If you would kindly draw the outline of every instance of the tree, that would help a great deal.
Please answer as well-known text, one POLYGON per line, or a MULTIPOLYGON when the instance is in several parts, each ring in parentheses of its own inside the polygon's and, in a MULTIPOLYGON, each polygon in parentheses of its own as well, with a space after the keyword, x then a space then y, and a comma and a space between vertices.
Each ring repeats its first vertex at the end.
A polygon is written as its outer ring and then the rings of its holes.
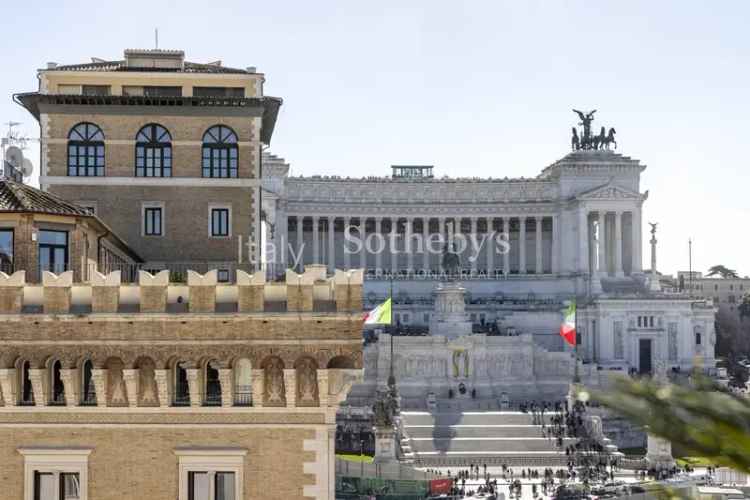
MULTIPOLYGON (((750 399, 722 391, 706 378, 696 374, 693 378, 693 387, 657 383, 651 380, 638 380, 622 377, 615 380, 613 390, 593 392, 590 397, 639 425, 647 426, 650 433, 666 439, 685 450, 692 456, 708 457, 717 464, 750 473, 750 399)), ((579 398, 585 396, 579 392, 579 398)))
POLYGON ((722 265, 715 265, 710 268, 707 273, 708 277, 717 275, 721 276, 721 278, 725 279, 734 278, 738 278, 738 275, 736 271, 728 268, 722 265))

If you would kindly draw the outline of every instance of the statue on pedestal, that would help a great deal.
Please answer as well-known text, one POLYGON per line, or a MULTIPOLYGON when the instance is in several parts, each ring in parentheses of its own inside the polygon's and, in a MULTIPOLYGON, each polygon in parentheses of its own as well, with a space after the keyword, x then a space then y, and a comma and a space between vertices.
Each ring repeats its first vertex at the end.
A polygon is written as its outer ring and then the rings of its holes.
POLYGON ((442 260, 442 267, 449 281, 455 281, 460 273, 460 260, 459 255, 455 252, 454 243, 451 238, 445 245, 442 260))

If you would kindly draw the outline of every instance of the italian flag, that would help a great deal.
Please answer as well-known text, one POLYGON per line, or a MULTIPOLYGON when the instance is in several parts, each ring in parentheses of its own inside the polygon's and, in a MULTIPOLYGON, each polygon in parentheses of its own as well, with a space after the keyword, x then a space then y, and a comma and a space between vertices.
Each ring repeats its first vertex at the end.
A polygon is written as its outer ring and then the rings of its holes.
POLYGON ((364 316, 364 324, 374 325, 377 324, 391 325, 391 298, 388 298, 386 301, 376 307, 364 316))
POLYGON ((576 346, 576 305, 575 301, 571 301, 571 302, 564 314, 564 319, 560 329, 560 334, 569 345, 576 346))

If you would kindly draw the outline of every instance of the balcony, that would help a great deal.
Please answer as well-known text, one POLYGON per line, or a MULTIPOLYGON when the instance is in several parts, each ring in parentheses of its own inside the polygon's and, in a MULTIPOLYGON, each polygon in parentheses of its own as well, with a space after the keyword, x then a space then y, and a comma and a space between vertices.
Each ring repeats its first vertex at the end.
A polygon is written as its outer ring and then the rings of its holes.
POLYGON ((80 406, 97 406, 97 399, 95 391, 91 390, 83 393, 80 402, 80 406))
POLYGON ((252 387, 249 385, 236 385, 234 395, 234 406, 247 407, 252 406, 252 387))

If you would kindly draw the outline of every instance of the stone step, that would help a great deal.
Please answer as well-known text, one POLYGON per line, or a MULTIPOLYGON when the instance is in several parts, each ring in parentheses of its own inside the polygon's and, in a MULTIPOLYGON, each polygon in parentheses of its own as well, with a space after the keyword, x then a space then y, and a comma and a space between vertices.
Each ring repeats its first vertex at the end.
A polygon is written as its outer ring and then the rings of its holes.
MULTIPOLYGON (((534 452, 555 452, 559 451, 552 442, 544 438, 485 438, 442 438, 438 439, 426 438, 411 439, 411 449, 418 454, 435 451, 442 452, 454 451, 461 452, 515 452, 519 453, 534 452)), ((576 439, 565 439, 563 447, 575 443, 576 439)))
POLYGON ((542 437, 542 426, 522 425, 463 425, 445 426, 415 425, 405 427, 406 432, 410 438, 438 438, 455 437, 478 438, 486 437, 490 438, 495 437, 522 438, 538 438, 542 437))
MULTIPOLYGON (((402 412, 401 416, 405 426, 420 425, 434 425, 441 426, 464 425, 533 425, 534 421, 531 414, 519 412, 500 412, 483 411, 481 412, 464 412, 442 413, 416 412, 402 412)), ((545 422, 549 423, 551 418, 550 414, 545 413, 545 422)))

